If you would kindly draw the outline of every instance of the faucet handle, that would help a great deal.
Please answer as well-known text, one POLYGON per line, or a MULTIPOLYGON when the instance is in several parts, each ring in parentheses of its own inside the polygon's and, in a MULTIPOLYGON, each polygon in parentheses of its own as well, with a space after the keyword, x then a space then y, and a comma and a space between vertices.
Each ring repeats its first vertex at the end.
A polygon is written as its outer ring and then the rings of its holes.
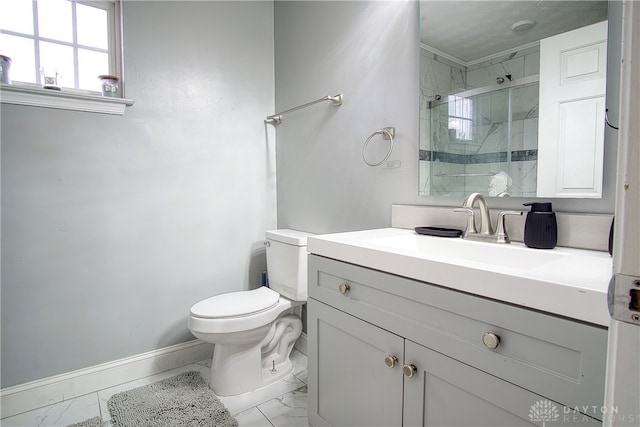
POLYGON ((510 240, 507 234, 505 226, 505 222, 504 217, 507 215, 523 215, 523 211, 501 211, 498 216, 497 222, 496 239, 497 243, 509 244, 510 240))
POLYGON ((477 232, 475 221, 475 211, 471 208, 465 207, 454 208, 454 212, 458 213, 462 212, 468 215, 466 228, 464 232, 464 236, 471 234, 476 234, 477 232))

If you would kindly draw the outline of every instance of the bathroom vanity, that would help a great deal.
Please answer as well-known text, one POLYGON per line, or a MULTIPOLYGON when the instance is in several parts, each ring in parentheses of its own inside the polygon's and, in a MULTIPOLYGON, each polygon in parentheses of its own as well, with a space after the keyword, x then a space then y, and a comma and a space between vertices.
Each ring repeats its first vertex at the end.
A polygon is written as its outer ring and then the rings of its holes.
POLYGON ((308 334, 309 338, 309 423, 314 426, 488 425, 576 425, 598 423, 603 411, 608 315, 606 307, 606 289, 612 261, 606 253, 564 248, 538 252, 518 244, 502 245, 416 235, 413 230, 383 229, 312 237, 308 240, 309 266, 308 334))

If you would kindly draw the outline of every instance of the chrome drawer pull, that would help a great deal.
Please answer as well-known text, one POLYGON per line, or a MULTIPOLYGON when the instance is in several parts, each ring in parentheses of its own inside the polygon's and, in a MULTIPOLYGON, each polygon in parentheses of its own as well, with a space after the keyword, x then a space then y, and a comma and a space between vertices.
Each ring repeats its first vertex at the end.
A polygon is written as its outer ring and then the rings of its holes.
POLYGON ((344 295, 348 293, 350 290, 350 285, 345 283, 343 283, 339 285, 339 292, 344 295))
POLYGON ((397 357, 392 355, 389 355, 385 357, 385 360, 384 360, 387 367, 391 368, 395 367, 398 361, 398 359, 397 357))
POLYGON ((485 332, 482 337, 482 341, 485 346, 490 349, 495 349, 499 346, 500 342, 500 338, 499 336, 495 334, 490 332, 485 332))
POLYGON ((416 366, 411 364, 412 365, 404 365, 403 368, 403 374, 407 377, 412 377, 417 372, 417 368, 416 366))

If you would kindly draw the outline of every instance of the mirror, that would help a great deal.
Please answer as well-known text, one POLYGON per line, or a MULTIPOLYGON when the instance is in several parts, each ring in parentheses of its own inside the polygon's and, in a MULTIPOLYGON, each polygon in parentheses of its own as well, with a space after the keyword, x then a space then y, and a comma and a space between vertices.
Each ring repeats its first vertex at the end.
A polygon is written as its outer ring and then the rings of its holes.
MULTIPOLYGON (((549 156, 538 152, 539 117, 544 104, 541 99, 541 40, 607 20, 607 1, 424 1, 420 3, 421 28, 420 53, 420 118, 419 195, 463 197, 475 191, 488 196, 539 197, 602 197, 598 195, 564 195, 559 191, 557 195, 541 194, 538 183, 538 161, 549 156)), ((602 160, 586 156, 585 162, 599 162, 602 169, 602 160)), ((598 113, 604 115, 604 87, 600 109, 598 113)), ((590 125, 602 137, 605 130, 590 125)), ((576 165, 578 157, 571 155, 571 162, 576 165)), ((589 176, 594 182, 599 178, 589 176)), ((606 50, 606 27, 604 45, 606 50)))

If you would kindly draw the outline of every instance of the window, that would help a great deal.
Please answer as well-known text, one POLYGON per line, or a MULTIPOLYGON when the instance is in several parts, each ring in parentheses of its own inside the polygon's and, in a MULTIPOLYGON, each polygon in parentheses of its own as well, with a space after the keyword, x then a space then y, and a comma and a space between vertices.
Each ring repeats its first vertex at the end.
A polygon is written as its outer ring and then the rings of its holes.
POLYGON ((448 126, 457 141, 473 141, 473 99, 455 96, 449 96, 448 106, 449 114, 449 119, 448 126))
POLYGON ((45 83, 44 77, 58 77, 58 86, 89 91, 100 91, 101 87, 97 76, 107 74, 121 75, 121 62, 119 36, 118 1, 50 0, 1 0, 0 5, 0 54, 11 57, 11 79, 13 83, 29 83, 41 85, 45 83))

